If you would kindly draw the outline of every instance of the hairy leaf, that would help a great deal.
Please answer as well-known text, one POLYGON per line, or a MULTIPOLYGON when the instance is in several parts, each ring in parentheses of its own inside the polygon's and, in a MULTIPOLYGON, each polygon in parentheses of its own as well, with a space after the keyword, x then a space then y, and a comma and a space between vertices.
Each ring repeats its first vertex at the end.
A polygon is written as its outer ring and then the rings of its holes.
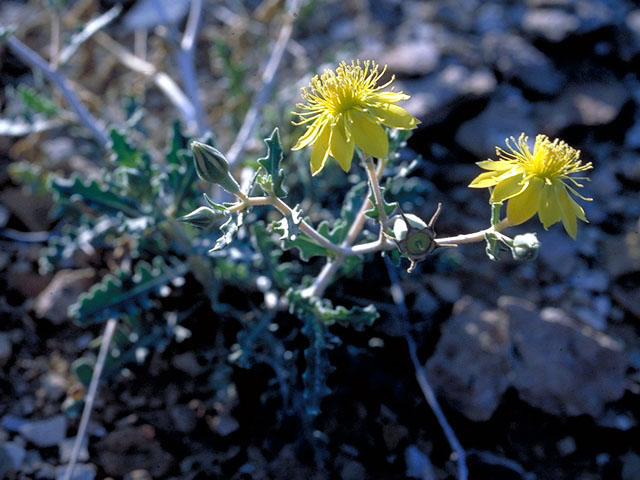
POLYGON ((285 177, 284 172, 280 167, 283 156, 279 132, 278 128, 275 128, 270 137, 264 140, 267 146, 267 155, 257 160, 259 164, 266 172, 266 178, 263 179, 263 184, 270 186, 274 195, 281 198, 285 198, 288 194, 282 185, 285 177))
POLYGON ((80 296, 76 302, 69 307, 69 316, 82 326, 103 321, 112 316, 120 316, 122 312, 132 312, 148 306, 150 295, 159 288, 166 285, 177 277, 185 274, 188 269, 186 264, 182 263, 170 266, 165 263, 160 257, 156 257, 151 264, 144 262, 139 262, 136 267, 134 276, 123 270, 105 276, 101 282, 92 286, 90 290, 80 296))

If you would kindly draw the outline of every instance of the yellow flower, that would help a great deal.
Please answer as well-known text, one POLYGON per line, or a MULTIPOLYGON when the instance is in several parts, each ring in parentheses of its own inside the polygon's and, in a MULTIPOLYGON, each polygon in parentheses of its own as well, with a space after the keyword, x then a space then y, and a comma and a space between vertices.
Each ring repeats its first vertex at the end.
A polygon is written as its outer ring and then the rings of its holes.
POLYGON ((517 141, 512 137, 506 141, 509 152, 496 147, 497 161, 487 160, 476 164, 487 171, 475 178, 469 186, 473 188, 495 187, 491 195, 490 203, 499 203, 508 199, 507 210, 507 218, 510 224, 515 225, 525 222, 537 213, 545 229, 560 220, 568 234, 575 239, 577 232, 577 219, 587 222, 584 211, 570 194, 587 201, 593 200, 579 194, 575 187, 583 187, 577 180, 589 180, 585 177, 572 177, 568 175, 592 169, 592 162, 584 164, 579 160, 580 151, 573 148, 556 138, 552 143, 546 135, 537 135, 532 154, 528 145, 528 137, 522 133, 517 141))
POLYGON ((327 69, 321 76, 314 76, 308 88, 302 88, 302 97, 306 102, 295 105, 301 111, 293 113, 302 119, 295 125, 308 124, 305 132, 300 138, 292 150, 299 150, 309 145, 313 145, 310 163, 312 175, 318 174, 324 167, 329 156, 334 157, 345 171, 350 170, 355 146, 359 147, 365 154, 382 159, 388 155, 388 142, 386 133, 381 125, 401 129, 414 129, 419 121, 395 103, 408 99, 409 95, 393 91, 380 91, 393 83, 394 79, 378 87, 377 82, 385 74, 386 66, 380 72, 378 65, 371 61, 364 61, 362 66, 359 60, 348 64, 342 61, 335 71, 327 69))

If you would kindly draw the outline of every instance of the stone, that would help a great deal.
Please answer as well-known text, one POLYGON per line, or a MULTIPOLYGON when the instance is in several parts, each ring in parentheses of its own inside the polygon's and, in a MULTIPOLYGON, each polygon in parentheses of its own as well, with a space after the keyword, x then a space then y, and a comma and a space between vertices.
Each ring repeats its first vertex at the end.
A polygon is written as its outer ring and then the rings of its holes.
POLYGON ((177 431, 184 433, 188 433, 194 430, 196 427, 198 420, 197 414, 192 409, 185 405, 174 405, 169 409, 169 414, 177 431))
POLYGON ((406 41, 393 47, 384 54, 380 60, 380 64, 388 66, 388 71, 398 76, 419 77, 432 72, 438 65, 440 57, 439 51, 434 42, 426 40, 419 40, 415 41, 406 41))
POLYGON ((577 264, 577 253, 576 242, 567 235, 560 224, 555 224, 547 231, 540 232, 538 236, 541 246, 539 250, 539 258, 544 268, 553 272, 562 278, 568 277, 575 269, 577 264))
POLYGON ((2 418, 1 425, 3 429, 12 432, 18 432, 21 427, 29 423, 27 419, 13 415, 7 415, 2 418))
POLYGON ((17 472, 19 471, 26 456, 26 452, 25 448, 16 442, 6 442, 0 445, 0 450, 2 450, 10 464, 10 468, 17 472))
POLYGON ((538 129, 536 125, 531 119, 533 110, 530 104, 517 90, 507 87, 502 87, 493 97, 485 109, 477 116, 463 123, 456 132, 455 139, 456 143, 480 160, 488 158, 495 158, 495 146, 505 147, 505 139, 512 136, 517 138, 522 131, 533 136, 538 129))
POLYGON ((423 480, 435 480, 436 478, 432 464, 429 458, 415 445, 409 445, 405 451, 405 458, 406 470, 405 475, 409 478, 415 478, 423 480))
POLYGON ((589 415, 597 418, 603 414, 605 404, 620 399, 624 393, 626 381, 625 376, 628 360, 622 343, 610 336, 578 323, 558 308, 544 308, 539 313, 533 304, 511 297, 500 297, 497 309, 490 310, 482 303, 466 297, 456 302, 452 316, 447 322, 433 356, 427 361, 427 370, 435 388, 450 404, 472 420, 488 420, 498 406, 502 395, 507 388, 514 387, 523 401, 554 415, 568 416, 589 415))
POLYGON ((340 471, 340 478, 343 480, 359 480, 367 478, 367 472, 364 466, 359 462, 355 460, 347 460, 343 466, 340 471))
POLYGON ((585 268, 575 272, 574 272, 569 280, 570 285, 576 288, 597 292, 604 292, 608 290, 610 280, 608 275, 605 271, 596 269, 589 269, 585 268))
POLYGON ((571 126, 580 126, 591 127, 609 124, 618 116, 623 107, 630 99, 628 88, 614 78, 604 80, 570 85, 556 100, 549 102, 541 102, 535 105, 535 116, 544 127, 544 132, 550 136, 556 135, 560 131, 571 126))
POLYGON ((101 466, 108 475, 122 477, 133 470, 140 469, 146 470, 155 478, 163 478, 173 463, 173 458, 169 453, 163 450, 160 443, 155 437, 155 431, 149 424, 138 427, 126 427, 115 430, 108 434, 95 445, 100 459, 101 466))
POLYGON ((0 194, 0 202, 18 219, 25 225, 28 230, 33 232, 48 230, 51 222, 49 218, 49 212, 52 206, 52 202, 51 197, 43 195, 29 195, 24 192, 22 188, 8 188, 4 187, 0 194))
POLYGON ((12 342, 11 342, 8 334, 4 332, 0 332, 0 367, 4 367, 8 361, 11 357, 12 353, 12 342))
POLYGON ((636 232, 630 232, 622 235, 612 236, 607 237, 604 243, 604 261, 606 266, 606 270, 614 279, 627 274, 632 273, 640 272, 640 234, 636 232))
MULTIPOLYGON (((90 464, 84 464, 80 463, 75 465, 71 478, 71 480, 94 480, 96 476, 96 470, 94 466, 90 464)), ((56 468, 56 480, 64 480, 66 474, 67 466, 60 466, 56 468)))
POLYGON ((565 79, 545 54, 536 48, 523 38, 514 34, 499 32, 485 35, 482 41, 482 49, 485 60, 494 65, 506 79, 512 79, 526 88, 547 95, 555 94, 563 85, 565 79))
POLYGON ((38 296, 35 301, 34 309, 36 314, 39 318, 44 318, 56 325, 60 325, 69 318, 67 312, 69 306, 75 302, 80 294, 85 292, 93 285, 95 277, 95 271, 91 268, 75 270, 59 270, 44 290, 38 296))
POLYGON ((222 413, 224 414, 214 416, 208 421, 210 428, 221 436, 225 437, 236 431, 240 426, 237 420, 230 415, 222 413))
POLYGON ((411 93, 411 98, 402 105, 422 122, 422 128, 435 125, 445 119, 450 111, 458 102, 471 98, 479 98, 487 96, 495 89, 496 79, 492 72, 484 68, 480 68, 473 70, 458 64, 450 64, 437 72, 419 79, 398 81, 398 89, 411 93))
MULTIPOLYGON (((61 464, 66 464, 70 461, 74 446, 75 445, 76 437, 72 437, 63 440, 59 447, 59 456, 61 464)), ((86 436, 82 440, 79 454, 77 460, 81 462, 85 462, 89 460, 88 444, 88 440, 86 436)))
POLYGON ((29 422, 19 427, 19 432, 22 437, 35 445, 39 447, 49 447, 58 446, 64 439, 66 435, 67 423, 66 415, 58 415, 47 419, 29 422))
POLYGON ((550 8, 537 8, 527 10, 524 15, 522 21, 522 27, 523 31, 532 36, 541 37, 551 42, 557 43, 563 41, 570 35, 576 32, 580 26, 580 20, 576 15, 564 11, 560 9, 550 8))

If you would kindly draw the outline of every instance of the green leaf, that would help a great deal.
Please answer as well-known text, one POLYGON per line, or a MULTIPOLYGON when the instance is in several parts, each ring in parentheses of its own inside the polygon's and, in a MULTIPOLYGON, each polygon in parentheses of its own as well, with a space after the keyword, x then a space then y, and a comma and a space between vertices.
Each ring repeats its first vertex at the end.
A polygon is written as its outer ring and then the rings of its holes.
POLYGON ((22 84, 17 87, 17 92, 20 98, 25 105, 31 112, 45 115, 47 117, 52 117, 58 114, 58 106, 47 97, 41 94, 34 89, 26 85, 22 84))
POLYGON ((75 198, 80 198, 88 207, 96 209, 101 213, 111 212, 112 213, 121 212, 130 217, 135 218, 143 216, 136 204, 127 198, 122 197, 104 188, 95 180, 91 180, 85 183, 78 176, 74 175, 69 179, 65 179, 54 177, 51 183, 51 189, 60 202, 72 203, 75 198))
POLYGON ((95 365, 95 357, 87 355, 77 359, 71 364, 71 368, 74 373, 78 379, 87 390, 89 387, 93 373, 95 365))
POLYGON ((242 213, 238 213, 235 217, 231 215, 225 223, 220 226, 220 229, 223 233, 217 240, 213 248, 208 252, 210 253, 215 252, 221 250, 227 246, 232 243, 239 230, 239 227, 242 226, 243 221, 243 217, 242 213))
POLYGON ((68 312, 70 317, 80 325, 103 322, 108 318, 114 316, 119 317, 124 312, 128 312, 141 308, 147 308, 149 304, 149 296, 159 288, 166 285, 179 276, 185 275, 188 269, 186 264, 180 263, 169 267, 160 257, 156 257, 151 264, 141 261, 136 266, 134 276, 123 270, 105 276, 102 281, 92 286, 89 291, 81 295, 75 303, 70 306, 68 312))
POLYGON ((278 128, 275 128, 270 137, 264 140, 267 146, 267 155, 257 160, 259 165, 266 171, 266 175, 263 179, 262 183, 271 187, 273 194, 280 198, 285 198, 287 193, 282 186, 285 177, 284 172, 280 167, 283 156, 279 132, 278 128))
POLYGON ((144 154, 132 146, 128 141, 124 132, 122 132, 114 128, 112 128, 109 133, 111 141, 110 148, 112 152, 111 161, 118 166, 142 169, 147 169, 151 160, 144 154))
MULTIPOLYGON (((383 207, 388 217, 394 212, 398 205, 397 202, 387 202, 385 198, 386 187, 380 187, 383 204, 383 207)), ((379 212, 377 204, 376 206, 375 198, 373 193, 370 188, 369 199, 372 205, 372 208, 366 211, 365 214, 367 216, 374 219, 379 220, 379 212)))

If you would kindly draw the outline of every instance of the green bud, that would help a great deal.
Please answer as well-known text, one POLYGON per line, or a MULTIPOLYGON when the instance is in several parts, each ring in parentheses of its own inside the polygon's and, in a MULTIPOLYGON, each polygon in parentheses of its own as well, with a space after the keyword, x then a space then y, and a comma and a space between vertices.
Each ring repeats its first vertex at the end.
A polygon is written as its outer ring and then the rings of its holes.
POLYGON ((238 184, 229 172, 229 163, 223 154, 213 147, 193 140, 190 145, 194 156, 196 172, 201 179, 207 182, 217 184, 230 193, 235 194, 239 193, 240 189, 238 184))
POLYGON ((394 236, 397 241, 405 240, 407 236, 409 229, 414 229, 421 230, 427 228, 427 224, 423 220, 417 216, 413 214, 408 213, 401 217, 397 217, 394 223, 393 228, 394 236))
POLYGON ((535 234, 533 233, 529 233, 515 236, 511 247, 511 251, 514 259, 519 260, 532 260, 536 258, 540 244, 535 234))
POLYGON ((225 217, 226 215, 226 211, 219 210, 217 211, 207 207, 202 206, 188 214, 176 219, 180 222, 189 224, 197 228, 203 229, 211 227, 214 223, 216 221, 225 217))

